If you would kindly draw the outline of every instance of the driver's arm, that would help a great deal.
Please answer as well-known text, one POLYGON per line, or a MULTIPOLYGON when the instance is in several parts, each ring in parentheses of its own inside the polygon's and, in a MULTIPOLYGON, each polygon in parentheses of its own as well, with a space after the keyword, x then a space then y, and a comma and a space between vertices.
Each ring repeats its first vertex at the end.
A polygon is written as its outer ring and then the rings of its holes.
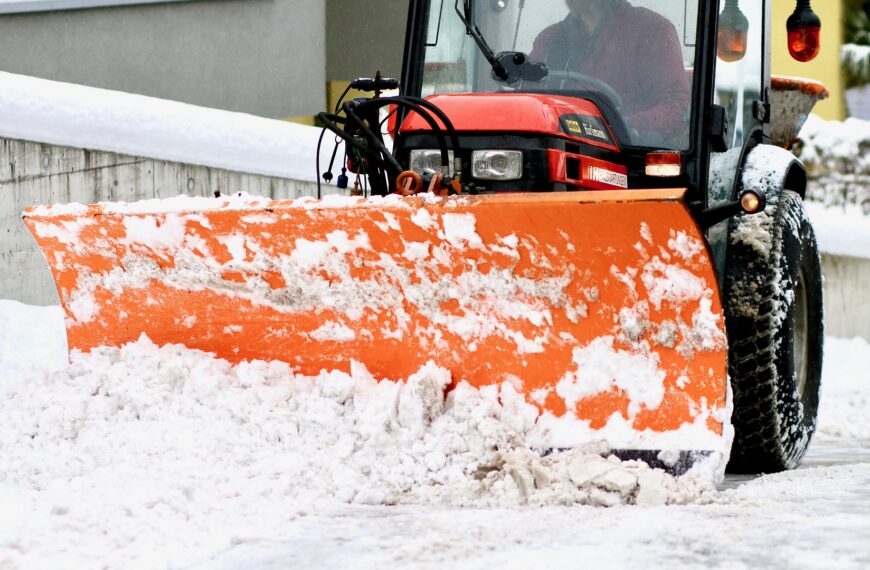
POLYGON ((655 132, 664 135, 672 135, 687 131, 688 125, 687 116, 690 106, 691 92, 682 57, 682 47, 675 28, 669 21, 660 18, 649 31, 637 40, 635 56, 637 62, 635 66, 636 74, 635 78, 637 93, 642 95, 634 99, 647 103, 628 111, 628 118, 633 128, 642 132, 655 132))
POLYGON ((533 47, 528 57, 532 62, 545 62, 549 60, 549 54, 551 47, 556 41, 559 34, 559 30, 562 23, 558 23, 549 26, 539 33, 533 43, 533 47))

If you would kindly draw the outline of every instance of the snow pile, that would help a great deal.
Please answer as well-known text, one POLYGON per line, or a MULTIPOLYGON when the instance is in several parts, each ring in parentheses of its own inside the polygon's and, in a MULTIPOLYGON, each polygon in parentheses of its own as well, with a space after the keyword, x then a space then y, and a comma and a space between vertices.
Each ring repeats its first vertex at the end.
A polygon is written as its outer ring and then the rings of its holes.
POLYGON ((852 118, 843 122, 835 121, 826 121, 812 114, 800 133, 800 145, 795 150, 806 166, 809 177, 808 198, 828 206, 853 206, 859 208, 866 214, 870 213, 870 122, 852 118))
POLYGON ((870 443, 870 364, 870 345, 865 339, 835 339, 830 337, 826 339, 823 382, 823 395, 820 400, 819 421, 816 435, 849 438, 870 443))
POLYGON ((813 228, 821 251, 828 254, 870 259, 870 213, 864 213, 858 205, 844 205, 836 207, 826 207, 819 203, 808 200, 805 204, 806 211, 812 222, 813 228))
POLYGON ((62 312, 59 306, 43 307, 36 307, 25 305, 16 301, 0 299, 0 385, 13 379, 42 371, 61 370, 67 366, 66 343, 66 334, 62 312))
MULTIPOLYGON (((331 504, 432 504, 469 506, 667 504, 709 501, 715 495, 709 482, 690 476, 677 479, 640 463, 607 458, 604 447, 594 445, 542 457, 527 445, 538 411, 525 403, 508 384, 479 391, 461 384, 444 399, 450 375, 443 369, 428 365, 402 383, 377 382, 359 365, 348 374, 327 371, 314 378, 294 377, 285 364, 258 362, 233 367, 206 354, 171 346, 159 348, 144 340, 121 349, 102 349, 88 355, 76 354, 70 367, 50 374, 39 372, 36 365, 3 364, 0 394, 0 445, 5 459, 0 485, 0 562, 43 567, 144 565, 150 567, 181 565, 248 541, 286 540, 288 523, 331 504)), ((0 331, 0 338, 15 341, 22 360, 37 353, 54 369, 65 351, 60 308, 36 309, 9 302, 0 307, 6 323, 19 326, 0 331)))
MULTIPOLYGON (((0 72, 0 136, 72 147, 106 151, 257 174, 309 181, 317 180, 314 156, 321 129, 246 114, 207 108, 160 99, 0 72)), ((320 162, 328 165, 332 148, 325 143, 320 162)))
POLYGON ((602 457, 600 445, 542 456, 528 449, 524 439, 538 413, 507 385, 479 391, 461 383, 444 398, 449 372, 429 364, 404 382, 376 382, 360 365, 349 373, 324 372, 315 378, 294 377, 285 364, 260 362, 232 366, 209 355, 175 346, 159 347, 144 339, 124 347, 76 355, 67 370, 4 379, 0 404, 0 448, 5 459, 0 484, 0 555, 29 563, 48 562, 61 554, 83 562, 90 552, 116 551, 102 561, 110 567, 146 556, 157 566, 232 544, 235 536, 273 536, 289 516, 325 500, 361 504, 431 503, 467 506, 669 504, 711 500, 712 484, 689 475, 677 479, 643 464, 602 457), (152 553, 153 545, 167 542, 184 527, 185 548, 152 553))
POLYGON ((153 479, 157 473, 149 465, 158 453, 169 470, 210 464, 208 477, 232 473, 255 478, 258 492, 306 498, 332 497, 344 502, 384 504, 421 501, 457 504, 552 503, 611 504, 625 502, 685 502, 704 494, 704 485, 694 482, 681 484, 638 463, 601 459, 601 446, 541 457, 529 451, 523 438, 533 429, 538 412, 507 384, 476 390, 462 382, 444 398, 451 378, 448 370, 429 364, 403 382, 378 382, 359 364, 348 374, 334 370, 313 378, 294 376, 286 364, 259 362, 232 365, 209 355, 177 346, 157 347, 145 338, 119 349, 102 348, 89 354, 76 354, 69 369, 6 388, 0 434, 10 463, 5 482, 41 489, 46 481, 86 479, 105 467, 136 466, 153 479), (591 473, 583 464, 598 463, 591 473))

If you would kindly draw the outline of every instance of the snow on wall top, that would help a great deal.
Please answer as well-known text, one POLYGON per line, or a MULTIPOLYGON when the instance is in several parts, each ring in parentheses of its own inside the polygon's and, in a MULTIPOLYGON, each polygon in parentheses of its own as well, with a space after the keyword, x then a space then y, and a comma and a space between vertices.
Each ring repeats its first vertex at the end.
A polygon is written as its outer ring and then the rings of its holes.
MULTIPOLYGON (((72 147, 106 151, 256 174, 308 181, 316 180, 315 155, 320 129, 246 114, 202 107, 150 97, 0 72, 0 136, 72 147)), ((333 145, 323 144, 322 164, 327 164, 333 145)))
POLYGON ((844 121, 827 121, 815 115, 810 115, 799 136, 805 143, 801 158, 810 161, 817 160, 819 154, 860 160, 864 158, 859 147, 861 143, 870 139, 870 122, 853 118, 848 118, 844 121), (803 155, 809 151, 813 151, 808 157, 803 155))

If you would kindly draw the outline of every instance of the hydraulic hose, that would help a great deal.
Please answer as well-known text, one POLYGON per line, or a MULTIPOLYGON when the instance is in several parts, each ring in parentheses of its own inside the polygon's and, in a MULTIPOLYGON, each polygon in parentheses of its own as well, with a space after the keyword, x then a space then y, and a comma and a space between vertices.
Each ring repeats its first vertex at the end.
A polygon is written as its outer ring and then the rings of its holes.
MULTIPOLYGON (((417 104, 422 101, 432 107, 435 105, 423 100, 419 100, 415 101, 404 97, 391 97, 368 101, 359 104, 359 107, 364 107, 372 106, 378 108, 392 104, 408 108, 417 113, 423 118, 432 129, 438 141, 440 150, 442 157, 442 165, 449 168, 450 164, 448 150, 444 133, 441 127, 428 111, 428 106, 417 104)), ((458 147, 458 137, 455 136, 455 128, 451 140, 455 157, 458 147)), ((453 127, 451 122, 447 119, 445 126, 453 127)), ((447 118, 440 109, 436 110, 445 118, 447 118)))
MULTIPOLYGON (((389 165, 379 156, 374 155, 369 148, 361 144, 352 136, 346 133, 337 123, 346 121, 342 117, 324 112, 317 114, 317 120, 324 124, 328 129, 332 131, 349 145, 364 153, 371 155, 371 158, 383 169, 388 170, 388 167, 395 167, 397 164, 400 172, 401 167, 396 160, 395 165, 391 164, 389 165)), ((388 156, 393 157, 389 152, 388 156)))

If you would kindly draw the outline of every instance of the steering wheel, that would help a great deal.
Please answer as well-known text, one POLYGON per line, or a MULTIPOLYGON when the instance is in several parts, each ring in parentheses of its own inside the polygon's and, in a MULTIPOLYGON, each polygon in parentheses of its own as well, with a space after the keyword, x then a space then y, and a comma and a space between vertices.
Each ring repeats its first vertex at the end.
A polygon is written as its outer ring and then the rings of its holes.
POLYGON ((633 130, 630 126, 624 112, 622 99, 612 86, 597 78, 580 72, 556 70, 550 70, 543 82, 551 89, 558 88, 563 89, 566 81, 575 83, 582 88, 600 96, 607 105, 611 107, 612 115, 607 117, 617 123, 616 127, 626 139, 626 143, 630 143, 633 136, 633 130))
POLYGON ((595 77, 582 73, 572 71, 550 70, 545 79, 545 81, 551 88, 555 87, 554 83, 558 84, 560 88, 564 88, 565 81, 571 81, 592 90, 601 93, 608 101, 613 108, 621 113, 623 108, 623 104, 621 98, 615 90, 607 83, 595 77))

